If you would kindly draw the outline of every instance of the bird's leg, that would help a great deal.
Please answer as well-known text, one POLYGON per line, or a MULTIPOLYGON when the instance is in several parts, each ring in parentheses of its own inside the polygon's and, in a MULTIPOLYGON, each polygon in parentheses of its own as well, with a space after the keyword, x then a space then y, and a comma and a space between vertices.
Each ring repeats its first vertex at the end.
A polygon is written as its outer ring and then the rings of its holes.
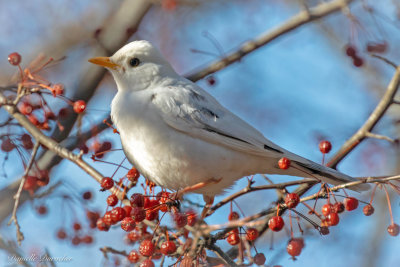
POLYGON ((195 191, 211 184, 219 183, 222 179, 223 178, 217 179, 213 178, 203 182, 201 182, 197 184, 190 186, 186 187, 183 189, 176 192, 174 198, 177 199, 182 199, 180 198, 184 195, 183 194, 195 191))
POLYGON ((210 196, 203 195, 203 199, 206 204, 202 211, 201 216, 202 221, 206 216, 208 212, 214 201, 214 196, 210 197, 210 196))

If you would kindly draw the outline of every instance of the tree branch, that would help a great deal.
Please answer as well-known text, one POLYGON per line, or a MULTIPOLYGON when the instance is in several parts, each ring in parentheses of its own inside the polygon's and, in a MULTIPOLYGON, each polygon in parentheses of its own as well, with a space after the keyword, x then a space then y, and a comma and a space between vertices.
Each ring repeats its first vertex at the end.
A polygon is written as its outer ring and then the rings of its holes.
POLYGON ((262 34, 257 38, 245 43, 236 51, 232 52, 222 59, 212 63, 208 66, 200 70, 186 76, 189 80, 196 81, 201 79, 208 75, 218 71, 240 60, 245 56, 259 48, 267 44, 288 32, 298 28, 303 25, 326 16, 332 13, 339 11, 348 6, 353 0, 336 0, 329 2, 324 2, 315 7, 303 11, 292 17, 277 27, 262 34))
POLYGON ((400 82, 400 66, 398 66, 389 84, 385 93, 376 107, 362 126, 356 133, 345 142, 341 148, 332 158, 327 165, 332 168, 336 168, 338 163, 343 159, 363 140, 370 135, 371 132, 380 119, 382 118, 386 111, 393 102, 394 97, 398 89, 400 82))
POLYGON ((15 202, 12 214, 8 224, 9 226, 13 221, 16 227, 16 231, 18 245, 21 245, 21 241, 24 240, 24 236, 20 229, 20 225, 19 225, 16 213, 17 211, 20 200, 22 190, 27 177, 34 162, 40 145, 41 144, 37 141, 34 146, 32 151, 30 160, 24 172, 23 178, 22 178, 17 192, 14 196, 15 202))

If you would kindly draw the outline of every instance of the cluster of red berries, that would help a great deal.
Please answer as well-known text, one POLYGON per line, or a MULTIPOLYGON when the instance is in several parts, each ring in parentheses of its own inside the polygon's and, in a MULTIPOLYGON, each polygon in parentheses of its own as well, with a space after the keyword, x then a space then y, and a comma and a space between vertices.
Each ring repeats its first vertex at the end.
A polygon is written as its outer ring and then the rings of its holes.
MULTIPOLYGON (((250 227, 246 229, 240 228, 244 230, 242 234, 239 230, 239 228, 235 228, 227 233, 226 241, 231 245, 234 246, 239 244, 242 240, 240 236, 241 234, 245 235, 245 239, 249 242, 252 242, 256 240, 259 236, 259 231, 255 228, 250 227)), ((266 261, 265 257, 263 253, 257 253, 253 258, 253 262, 258 265, 263 265, 266 261)), ((237 220, 241 217, 240 216, 237 212, 233 211, 231 211, 228 216, 228 220, 231 221, 237 220)))
POLYGON ((32 195, 37 188, 40 187, 46 186, 49 182, 50 179, 48 171, 44 170, 38 170, 36 173, 36 175, 29 175, 25 178, 25 182, 23 186, 23 189, 27 191, 32 195))
POLYGON ((11 152, 17 146, 16 143, 17 141, 21 143, 20 144, 24 149, 29 150, 33 148, 33 144, 32 139, 30 135, 25 133, 26 134, 22 134, 18 139, 13 141, 10 137, 4 137, 4 138, 1 143, 0 149, 5 152, 11 152))
MULTIPOLYGON (((75 246, 82 244, 86 244, 87 245, 91 244, 95 241, 94 240, 92 235, 87 233, 86 235, 84 232, 84 228, 80 222, 74 222, 71 227, 72 229, 70 234, 68 234, 68 231, 64 228, 60 228, 56 233, 57 238, 61 240, 68 240, 75 246)), ((86 216, 89 223, 89 227, 92 229, 96 228, 96 222, 97 220, 100 216, 98 212, 88 210, 86 213, 86 216)))
POLYGON ((364 64, 364 60, 360 57, 358 56, 356 47, 354 45, 350 44, 348 44, 345 48, 346 55, 353 59, 353 65, 356 67, 360 67, 364 64))
MULTIPOLYGON (((171 240, 167 231, 164 238, 160 239, 160 235, 153 241, 153 235, 147 231, 147 226, 141 222, 145 220, 159 222, 159 212, 170 212, 177 229, 182 229, 187 237, 188 233, 184 226, 194 226, 197 221, 197 214, 192 210, 181 212, 175 207, 175 201, 170 192, 162 191, 157 194, 152 196, 148 196, 140 193, 133 193, 129 199, 129 205, 122 206, 118 206, 119 200, 116 195, 112 194, 107 197, 107 205, 113 209, 106 211, 102 217, 97 218, 96 225, 100 231, 108 231, 111 226, 119 223, 122 230, 127 231, 126 240, 130 245, 139 242, 139 249, 134 249, 127 254, 127 259, 132 263, 136 263, 141 262, 140 266, 154 266, 153 260, 159 259, 163 255, 171 255, 175 253, 177 249, 177 242, 171 240)), ((126 177, 130 182, 135 183, 139 180, 140 174, 134 167, 128 171, 126 177)), ((105 177, 101 182, 102 190, 108 190, 117 185, 111 177, 105 177)))

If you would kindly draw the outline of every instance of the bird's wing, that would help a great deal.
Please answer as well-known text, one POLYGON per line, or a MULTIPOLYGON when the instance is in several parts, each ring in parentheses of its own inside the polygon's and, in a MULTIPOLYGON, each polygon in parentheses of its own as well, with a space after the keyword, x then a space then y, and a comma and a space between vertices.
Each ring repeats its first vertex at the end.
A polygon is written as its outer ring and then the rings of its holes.
MULTIPOLYGON (((166 124, 178 131, 199 139, 245 153, 267 158, 273 158, 278 159, 282 157, 288 157, 296 167, 299 176, 317 178, 329 183, 336 185, 355 180, 353 178, 328 167, 316 163, 290 152, 280 147, 267 139, 257 130, 222 106, 212 96, 196 85, 187 82, 166 88, 160 88, 153 94, 152 101, 159 111, 166 124)), ((351 189, 361 191, 369 189, 368 184, 361 184, 351 189)), ((279 169, 277 163, 275 168, 279 169)))
POLYGON ((222 106, 212 96, 196 85, 183 82, 184 83, 157 90, 153 102, 160 111, 162 118, 168 125, 176 130, 205 141, 230 148, 230 149, 264 157, 281 157, 286 151, 265 138, 260 132, 222 106))

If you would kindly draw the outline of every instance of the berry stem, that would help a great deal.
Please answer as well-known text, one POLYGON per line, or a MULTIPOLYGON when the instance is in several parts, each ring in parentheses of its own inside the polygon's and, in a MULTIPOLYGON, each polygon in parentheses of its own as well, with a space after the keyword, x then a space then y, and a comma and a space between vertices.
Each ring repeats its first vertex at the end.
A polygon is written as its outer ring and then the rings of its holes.
POLYGON ((378 184, 376 184, 373 189, 371 196, 371 198, 369 204, 372 204, 373 199, 375 194, 375 192, 378 186, 378 184))
POLYGON ((387 202, 388 202, 388 207, 390 215, 391 221, 391 223, 393 226, 394 222, 392 211, 390 200, 389 194, 387 190, 385 185, 383 185, 384 190, 385 190, 387 202))
POLYGON ((289 216, 290 226, 290 230, 291 238, 293 238, 293 232, 292 219, 291 210, 289 210, 289 216))

